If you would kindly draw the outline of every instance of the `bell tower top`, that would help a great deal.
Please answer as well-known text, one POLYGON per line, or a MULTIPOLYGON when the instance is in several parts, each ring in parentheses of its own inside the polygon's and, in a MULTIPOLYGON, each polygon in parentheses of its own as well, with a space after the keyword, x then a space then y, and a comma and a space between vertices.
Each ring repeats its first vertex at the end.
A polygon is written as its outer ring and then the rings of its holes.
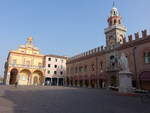
POLYGON ((115 3, 113 3, 113 6, 110 12, 110 14, 107 20, 108 24, 108 25, 107 29, 106 27, 104 31, 106 36, 106 45, 108 49, 113 49, 117 47, 121 44, 123 44, 123 41, 126 36, 126 32, 127 30, 125 26, 121 23, 122 18, 119 13, 118 9, 115 7, 115 3))
POLYGON ((121 17, 118 10, 115 6, 115 3, 113 1, 113 6, 110 12, 110 15, 107 21, 108 21, 108 25, 110 26, 118 24, 121 24, 121 17))

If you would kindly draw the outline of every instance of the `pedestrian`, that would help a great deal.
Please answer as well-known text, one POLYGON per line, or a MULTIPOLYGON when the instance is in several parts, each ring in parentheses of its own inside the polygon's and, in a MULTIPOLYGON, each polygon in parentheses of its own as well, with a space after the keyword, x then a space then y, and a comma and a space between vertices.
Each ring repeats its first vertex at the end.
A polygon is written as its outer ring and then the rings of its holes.
POLYGON ((15 82, 15 86, 17 89, 18 83, 18 81, 15 82))

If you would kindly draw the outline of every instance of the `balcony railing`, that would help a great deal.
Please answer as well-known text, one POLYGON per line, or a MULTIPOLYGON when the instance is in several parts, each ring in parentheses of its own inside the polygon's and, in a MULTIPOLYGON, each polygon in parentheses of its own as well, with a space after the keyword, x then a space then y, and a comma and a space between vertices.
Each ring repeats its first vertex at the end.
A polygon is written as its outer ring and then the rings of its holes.
POLYGON ((45 69, 45 67, 44 66, 40 66, 28 65, 15 64, 9 64, 9 66, 18 67, 27 68, 40 69, 45 69))

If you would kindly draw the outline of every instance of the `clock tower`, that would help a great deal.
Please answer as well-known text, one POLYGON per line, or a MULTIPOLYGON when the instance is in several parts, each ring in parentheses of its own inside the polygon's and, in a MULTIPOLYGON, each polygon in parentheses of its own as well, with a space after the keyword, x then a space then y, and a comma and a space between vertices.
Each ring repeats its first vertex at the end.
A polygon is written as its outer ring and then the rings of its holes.
POLYGON ((117 8, 113 6, 113 7, 110 12, 110 15, 107 21, 108 23, 108 27, 103 31, 105 31, 106 39, 106 45, 107 49, 113 49, 117 47, 121 44, 122 44, 124 39, 126 35, 126 31, 127 31, 126 27, 121 23, 121 19, 122 19, 119 13, 117 8))

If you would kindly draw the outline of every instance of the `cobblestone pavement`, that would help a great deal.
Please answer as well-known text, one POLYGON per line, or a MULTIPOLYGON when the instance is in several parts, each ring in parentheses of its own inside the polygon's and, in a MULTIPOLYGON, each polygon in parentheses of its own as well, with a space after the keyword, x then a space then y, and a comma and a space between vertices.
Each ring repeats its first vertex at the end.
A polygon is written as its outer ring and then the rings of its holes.
POLYGON ((58 87, 48 87, 40 86, 36 87, 32 86, 28 87, 22 86, 15 88, 12 86, 0 86, 0 113, 150 113, 150 104, 141 102, 140 98, 137 96, 126 96, 118 95, 118 93, 101 89, 88 89, 78 88, 58 87))

